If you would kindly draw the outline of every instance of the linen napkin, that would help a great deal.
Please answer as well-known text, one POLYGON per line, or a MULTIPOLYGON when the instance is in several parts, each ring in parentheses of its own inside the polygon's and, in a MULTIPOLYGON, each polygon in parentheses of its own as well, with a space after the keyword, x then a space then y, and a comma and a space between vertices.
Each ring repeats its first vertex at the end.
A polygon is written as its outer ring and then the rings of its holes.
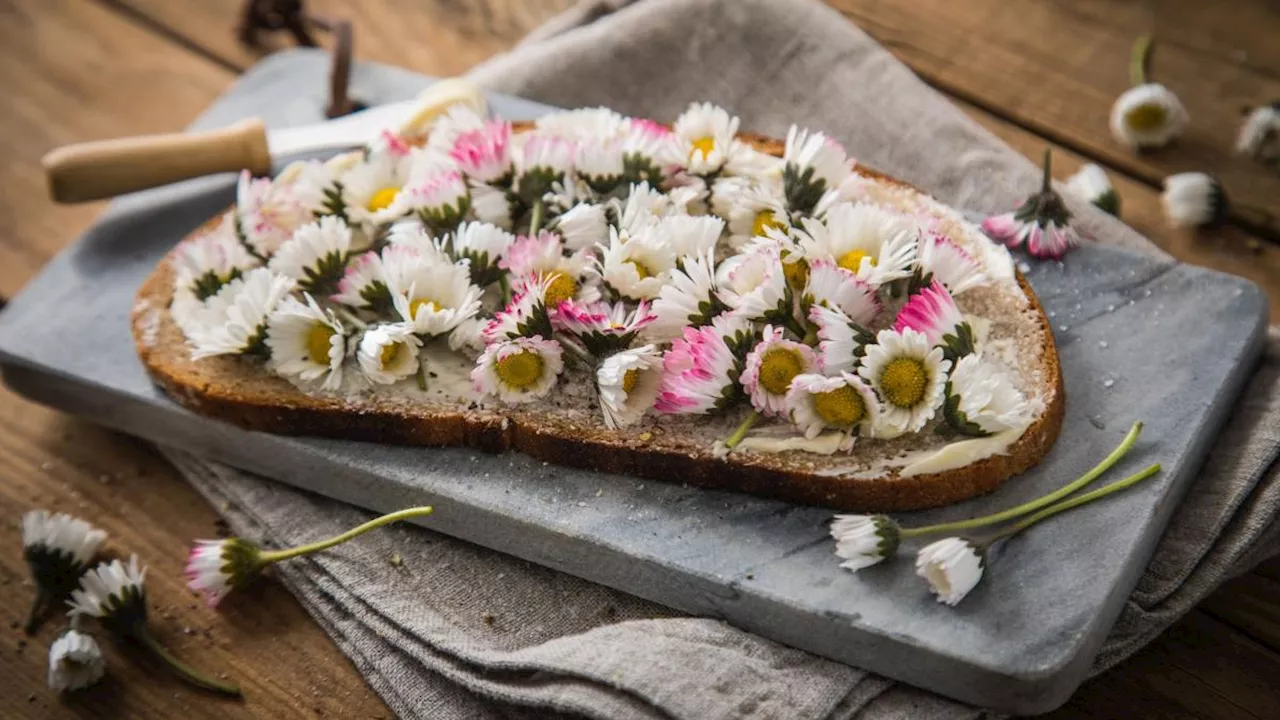
MULTIPOLYGON (((396 713, 432 719, 523 717, 661 718, 940 719, 984 717, 984 711, 756 637, 715 620, 692 618, 637 598, 416 527, 395 525, 314 557, 283 564, 275 570, 396 713)), ((891 173, 956 206, 988 212, 1008 208, 1037 181, 1039 170, 970 120, 844 18, 821 4, 796 0, 588 0, 553 20, 512 51, 475 69, 470 77, 491 89, 566 107, 606 105, 625 113, 672 119, 693 100, 709 100, 733 109, 748 130, 779 136, 796 117, 837 137, 864 163, 891 173)), ((1098 673, 1130 655, 1229 578, 1280 550, 1280 467, 1280 332, 1273 327, 1263 359, 1094 665, 1098 673)), ((168 449, 164 451, 189 480, 224 512, 234 532, 275 546, 318 540, 369 519, 366 512, 168 449)), ((1109 215, 1072 201, 1078 227, 1091 237, 1168 259, 1161 251, 1109 215)))

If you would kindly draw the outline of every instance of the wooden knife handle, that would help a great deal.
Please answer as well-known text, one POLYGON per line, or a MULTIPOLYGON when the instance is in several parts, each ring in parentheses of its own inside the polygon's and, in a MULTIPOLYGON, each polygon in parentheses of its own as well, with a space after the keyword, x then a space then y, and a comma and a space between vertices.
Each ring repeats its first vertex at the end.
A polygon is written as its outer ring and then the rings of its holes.
POLYGON ((59 203, 74 203, 110 197, 205 175, 247 169, 256 175, 266 175, 272 170, 264 123, 257 119, 249 119, 221 129, 199 133, 177 133, 88 142, 60 147, 49 152, 42 159, 51 197, 59 203))

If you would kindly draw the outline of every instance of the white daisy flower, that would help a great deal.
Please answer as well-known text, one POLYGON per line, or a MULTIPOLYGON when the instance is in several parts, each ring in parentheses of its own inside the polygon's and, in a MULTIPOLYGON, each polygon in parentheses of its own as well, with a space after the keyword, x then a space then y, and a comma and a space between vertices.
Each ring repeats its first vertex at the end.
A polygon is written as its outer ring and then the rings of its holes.
POLYGON ((686 327, 707 325, 724 307, 717 297, 713 252, 709 251, 701 255, 680 257, 680 264, 670 272, 652 306, 652 313, 656 319, 644 330, 644 336, 654 342, 667 342, 680 336, 686 327))
POLYGON ((145 618, 145 586, 146 567, 139 569, 136 555, 131 555, 127 566, 117 559, 109 563, 102 563, 86 572, 80 579, 79 589, 72 592, 69 615, 85 615, 101 619, 111 627, 127 628, 130 622, 145 618))
POLYGON ((200 301, 214 294, 226 283, 241 276, 246 271, 259 265, 260 261, 249 253, 236 235, 234 217, 228 213, 214 230, 179 244, 174 252, 171 264, 175 274, 175 289, 189 291, 200 301))
POLYGON ((809 320, 817 329, 817 335, 819 339, 818 353, 824 371, 831 374, 846 372, 852 372, 863 353, 863 347, 875 340, 865 328, 856 324, 839 309, 815 304, 809 310, 809 320))
POLYGON ((1120 212, 1120 197, 1113 187, 1105 171, 1096 164, 1089 163, 1083 166, 1065 182, 1064 187, 1070 193, 1094 205, 1108 213, 1118 217, 1120 212))
POLYGON ((708 103, 693 103, 673 124, 673 140, 680 158, 690 173, 700 175, 708 175, 723 169, 738 144, 736 137, 740 119, 730 116, 726 110, 708 103))
POLYGON ((1173 175, 1165 178, 1161 199, 1166 219, 1171 226, 1180 228, 1189 227, 1205 227, 1218 223, 1227 216, 1227 199, 1220 184, 1212 177, 1204 173, 1196 172, 1188 172, 1173 175))
POLYGON ((808 260, 828 259, 867 282, 877 285, 908 276, 916 259, 918 230, 904 217, 874 205, 855 205, 851 203, 839 203, 829 208, 823 219, 805 218, 802 223, 804 230, 797 230, 798 243, 808 260))
POLYGON ((630 121, 624 116, 611 109, 604 107, 591 107, 553 112, 540 117, 534 122, 537 130, 544 133, 572 139, 620 139, 626 135, 630 128, 630 121))
POLYGON ((624 158, 621 140, 607 137, 580 138, 576 144, 574 166, 578 177, 597 193, 609 193, 624 180, 624 158))
POLYGON ((958 357, 973 352, 973 332, 954 300, 941 283, 935 279, 932 283, 912 295, 899 311, 893 326, 894 331, 899 332, 910 329, 924 335, 930 346, 942 346, 958 357))
POLYGON ((662 183, 676 166, 680 165, 683 159, 675 142, 673 132, 664 125, 647 119, 633 118, 628 120, 627 130, 622 139, 622 149, 625 177, 631 183, 646 182, 656 186, 662 183))
POLYGON ((297 228, 312 220, 314 208, 299 198, 292 184, 283 179, 275 181, 269 178, 255 178, 246 170, 241 173, 237 184, 236 215, 237 229, 245 241, 259 256, 268 257, 282 244, 291 237, 297 228))
POLYGON ((727 258, 716 270, 717 297, 727 306, 746 318, 781 321, 791 313, 792 291, 788 284, 778 249, 773 245, 761 244, 753 247, 747 252, 727 258))
POLYGON ((343 277, 338 284, 338 292, 330 296, 330 300, 353 308, 367 310, 381 315, 390 312, 393 308, 393 304, 386 267, 392 256, 406 254, 418 256, 417 250, 406 246, 388 245, 381 253, 370 251, 355 257, 348 264, 343 277), (389 259, 384 263, 384 257, 389 259))
POLYGON ((449 157, 458 169, 471 179, 483 184, 508 181, 512 173, 511 143, 512 125, 507 121, 489 120, 480 128, 459 133, 449 153, 449 157))
POLYGON ((566 250, 573 251, 586 250, 607 242, 609 238, 609 225, 605 207, 599 204, 579 203, 560 215, 555 222, 554 230, 560 234, 566 250))
POLYGON ((713 203, 722 204, 715 212, 728 220, 731 247, 742 248, 753 238, 768 236, 768 230, 772 229, 787 233, 791 228, 785 199, 780 182, 753 183, 741 178, 732 177, 718 179, 715 186, 718 190, 713 190, 713 203))
POLYGON ((481 332, 485 345, 519 337, 552 337, 553 330, 549 317, 546 298, 552 292, 550 288, 557 280, 549 276, 541 277, 534 275, 523 279, 514 286, 512 299, 503 310, 497 311, 481 332))
POLYGON ((795 377, 785 398, 785 412, 808 439, 812 439, 828 429, 850 432, 856 428, 866 437, 878 423, 880 403, 872 389, 858 377, 847 371, 834 376, 806 373, 795 377))
POLYGON ((605 248, 599 261, 600 275, 607 284, 624 297, 635 300, 657 298, 670 273, 675 266, 677 257, 671 246, 666 242, 662 233, 655 231, 651 228, 629 237, 611 227, 609 245, 605 248))
POLYGON ((661 219, 647 232, 657 234, 677 257, 690 256, 701 256, 713 251, 724 229, 724 223, 721 219, 711 216, 673 215, 661 219))
POLYGON ((1014 385, 1011 378, 993 364, 982 359, 976 354, 971 354, 957 360, 946 386, 947 398, 943 413, 949 425, 959 433, 975 436, 985 436, 1008 430, 1026 427, 1040 408, 1040 403, 1029 401, 1014 385))
POLYGON ((489 121, 485 117, 484 108, 466 103, 455 103, 433 121, 428 134, 425 147, 425 155, 438 162, 449 157, 450 152, 455 148, 460 137, 466 133, 484 129, 489 121))
POLYGON ((730 407, 742 398, 742 391, 737 381, 742 369, 742 359, 735 351, 738 337, 750 332, 749 322, 738 316, 725 314, 719 316, 709 325, 685 329, 682 337, 675 339, 663 356, 663 374, 654 408, 659 412, 669 414, 703 414, 730 407))
POLYGON ((468 261, 472 283, 482 288, 498 280, 504 272, 499 263, 516 240, 515 236, 499 227, 488 223, 473 222, 461 224, 449 239, 449 247, 453 257, 460 260, 464 259, 468 261))
POLYGON ((632 185, 626 200, 621 202, 618 212, 618 229, 631 234, 637 234, 653 224, 659 219, 669 214, 686 214, 685 207, 673 205, 672 197, 644 182, 632 185))
POLYGON ((377 384, 391 384, 415 374, 419 366, 419 352, 422 342, 407 323, 371 325, 364 333, 358 346, 357 359, 366 378, 377 384))
POLYGON ((599 357, 627 348, 642 330, 656 319, 650 310, 647 301, 641 300, 631 312, 624 303, 610 304, 606 302, 580 303, 570 300, 560 304, 551 317, 552 327, 572 335, 594 356, 599 357))
POLYGON ((918 250, 918 259, 923 276, 931 276, 942 283, 954 297, 971 289, 989 285, 990 281, 983 268, 983 264, 946 236, 935 232, 921 234, 918 250))
POLYGON ((468 185, 461 172, 451 169, 442 169, 434 172, 415 174, 401 190, 389 210, 396 218, 415 214, 424 225, 438 231, 452 230, 466 217, 470 207, 470 197, 468 185))
POLYGON ((294 297, 287 297, 268 317, 266 343, 271 352, 268 365, 271 370, 284 377, 295 377, 308 382, 324 378, 320 386, 327 390, 335 390, 341 385, 342 366, 346 356, 346 338, 342 324, 333 312, 322 309, 309 294, 304 294, 305 303, 294 297))
POLYGON ((426 336, 435 336, 449 332, 479 311, 482 290, 471 284, 469 267, 467 262, 454 263, 435 258, 423 258, 407 267, 404 277, 394 278, 391 290, 395 309, 401 320, 410 324, 415 333, 426 336))
POLYGON ((296 281, 266 268, 257 268, 245 273, 243 277, 229 282, 203 304, 195 315, 184 322, 184 331, 191 347, 193 361, 219 355, 265 352, 265 336, 268 316, 295 287, 296 281))
POLYGON ((58 604, 78 585, 78 580, 96 554, 108 534, 82 520, 63 513, 50 514, 47 510, 32 510, 24 514, 22 520, 23 554, 35 580, 37 592, 25 628, 27 634, 34 634, 46 614, 58 604))
POLYGON ((822 133, 800 128, 793 124, 788 131, 784 153, 784 187, 789 209, 794 212, 811 213, 826 192, 836 190, 852 172, 853 164, 844 149, 838 142, 822 133))
POLYGON ((895 553, 900 543, 901 530, 897 522, 884 515, 836 515, 831 523, 830 534, 837 542, 835 554, 846 561, 839 566, 854 571, 877 564, 895 553))
POLYGON ((406 156, 390 153, 372 154, 340 176, 341 195, 345 216, 352 226, 365 227, 389 223, 405 214, 402 204, 397 203, 401 190, 409 180, 414 164, 422 162, 425 156, 418 152, 406 156))
POLYGON ((314 222, 301 226, 288 241, 284 242, 267 264, 270 269, 297 282, 299 289, 311 292, 325 292, 335 287, 344 274, 346 261, 352 249, 352 232, 343 220, 335 216, 325 216, 314 222))
POLYGON ((985 234, 1011 248, 1018 247, 1025 242, 1028 252, 1034 257, 1042 259, 1059 259, 1072 247, 1080 243, 1079 235, 1070 225, 1071 214, 1062 199, 1051 186, 1051 155, 1046 149, 1043 170, 1041 190, 1030 197, 1013 212, 987 217, 980 226, 985 234))
POLYGON ((828 260, 816 260, 808 265, 807 280, 804 286, 803 295, 804 306, 819 305, 840 310, 852 322, 861 325, 869 325, 881 311, 876 288, 869 283, 857 278, 855 274, 828 260))
POLYGON ((548 309, 555 309, 561 302, 571 299, 590 301, 596 299, 593 289, 585 283, 590 271, 592 259, 588 250, 579 250, 565 256, 565 248, 557 233, 543 230, 535 236, 519 236, 509 248, 506 255, 499 263, 499 267, 506 269, 515 280, 512 285, 535 278, 546 281, 543 299, 548 309))
POLYGON ((485 396, 495 396, 507 404, 530 401, 544 396, 550 392, 563 368, 562 349, 558 342, 536 337, 519 337, 494 343, 488 346, 470 375, 475 389, 485 396))
POLYGON ((1273 164, 1280 162, 1280 100, 1267 105, 1263 105, 1252 110, 1240 127, 1235 144, 1235 153, 1245 155, 1264 163, 1273 164))
POLYGON ((105 673, 105 661, 96 640, 90 635, 71 627, 59 636, 50 647, 48 658, 48 670, 47 681, 49 688, 57 692, 80 690, 88 687, 99 681, 105 673))
POLYGON ((524 133, 517 136, 517 146, 513 156, 515 179, 514 189, 527 203, 533 203, 549 191, 554 183, 560 182, 573 167, 576 146, 572 140, 552 135, 533 133, 524 133))
POLYGON ((470 201, 471 210, 476 220, 489 223, 510 231, 513 226, 514 220, 512 216, 514 212, 512 200, 509 194, 505 189, 482 183, 471 181, 469 185, 470 201))
POLYGON ((820 365, 817 357, 811 348, 805 344, 784 339, 784 330, 780 327, 765 326, 761 340, 747 356, 741 382, 754 408, 766 416, 784 416, 787 410, 786 397, 794 379, 800 375, 819 372, 820 365))
POLYGON ((944 538, 919 550, 916 561, 917 575, 925 579, 939 602, 953 606, 959 603, 981 580, 986 561, 985 552, 970 541, 962 538, 944 538))
POLYGON ((952 364, 943 358, 943 349, 932 347, 925 335, 908 328, 900 332, 886 329, 877 333, 875 344, 865 346, 865 352, 857 373, 875 389, 883 401, 881 420, 891 431, 916 432, 931 420, 942 403, 945 378, 952 364))
POLYGON ((1112 108, 1110 118, 1110 129, 1116 140, 1134 149, 1162 147, 1181 134, 1189 122, 1189 115, 1178 97, 1163 85, 1155 83, 1144 83, 1128 89, 1118 97, 1112 108))
POLYGON ((207 606, 213 609, 234 589, 248 585, 268 563, 262 561, 260 548, 253 544, 240 538, 234 537, 218 540, 198 540, 189 553, 184 573, 188 580, 187 587, 203 595, 207 606))
POLYGON ((606 358, 599 366, 596 375, 601 407, 607 428, 617 429, 633 425, 648 411, 657 397, 662 377, 662 357, 655 345, 651 344, 618 352, 606 358))
POLYGON ((418 223, 400 223, 392 226, 386 237, 389 246, 413 251, 422 257, 430 259, 449 260, 441 246, 441 242, 426 228, 418 223))

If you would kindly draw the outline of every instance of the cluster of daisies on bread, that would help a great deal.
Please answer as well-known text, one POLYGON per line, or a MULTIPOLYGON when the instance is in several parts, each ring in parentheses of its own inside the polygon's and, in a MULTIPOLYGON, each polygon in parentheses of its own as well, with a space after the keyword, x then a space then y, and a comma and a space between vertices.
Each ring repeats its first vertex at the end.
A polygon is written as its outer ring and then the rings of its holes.
POLYGON ((521 130, 460 104, 437 118, 424 139, 386 133, 362 152, 289 166, 273 180, 241 177, 235 209, 214 229, 181 245, 175 253, 173 315, 196 359, 220 355, 261 356, 266 368, 312 393, 429 383, 429 345, 473 359, 474 398, 484 403, 521 404, 546 398, 567 375, 593 383, 601 423, 616 430, 650 415, 749 412, 751 422, 791 423, 808 438, 839 432, 845 448, 858 436, 888 438, 924 430, 979 436, 1025 427, 1038 411, 1000 364, 982 357, 980 338, 954 298, 991 283, 982 260, 940 231, 935 218, 906 214, 871 201, 867 188, 874 184, 831 137, 792 126, 781 159, 737 138, 738 120, 719 107, 695 103, 670 126, 597 108, 554 113, 521 130))

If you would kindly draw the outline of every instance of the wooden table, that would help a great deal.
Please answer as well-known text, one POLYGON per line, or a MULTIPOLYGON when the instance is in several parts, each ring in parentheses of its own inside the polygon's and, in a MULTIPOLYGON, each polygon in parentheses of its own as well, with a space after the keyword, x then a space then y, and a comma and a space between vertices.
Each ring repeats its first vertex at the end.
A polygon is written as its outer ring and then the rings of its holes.
MULTIPOLYGON (((0 703, 7 717, 388 717, 391 713, 290 595, 269 578, 228 601, 225 612, 209 613, 183 586, 181 569, 188 541, 218 532, 217 514, 146 444, 37 407, 0 388, 0 620, 0 703), (92 519, 110 532, 109 551, 139 550, 147 558, 154 632, 180 655, 241 681, 248 699, 242 703, 216 701, 176 683, 151 667, 114 661, 107 681, 87 692, 59 700, 44 688, 45 654, 55 627, 30 640, 18 628, 33 591, 20 555, 19 515, 34 506, 66 511, 92 519)), ((1242 107, 1280 99, 1280 13, 1272 0, 1101 3, 1042 0, 829 0, 995 134, 1036 160, 1045 144, 1055 147, 1060 178, 1090 159, 1107 167, 1124 201, 1125 221, 1183 260, 1250 277, 1269 291, 1275 320, 1280 313, 1280 232, 1246 216, 1202 235, 1170 231, 1162 221, 1158 196, 1161 177, 1175 171, 1204 170, 1220 176, 1234 198, 1280 215, 1280 178, 1228 153, 1242 107), (1172 151, 1140 156, 1121 150, 1105 131, 1108 106, 1124 87, 1127 50, 1134 36, 1153 29, 1161 40, 1155 69, 1192 110, 1189 135, 1172 151)), ((75 141, 178 129, 187 123, 263 53, 241 47, 234 39, 238 0, 6 0, 0 3, 0 81, 11 97, 0 108, 0 297, 10 297, 53 255, 92 221, 102 205, 60 207, 48 202, 37 159, 52 146, 75 141)), ((1274 718, 1280 694, 1280 562, 1274 561, 1227 585, 1127 663, 1088 684, 1055 717, 1274 718)), ((458 73, 512 43, 572 0, 367 0, 361 3, 310 0, 313 11, 354 21, 357 57, 394 63, 437 76, 458 73)))

